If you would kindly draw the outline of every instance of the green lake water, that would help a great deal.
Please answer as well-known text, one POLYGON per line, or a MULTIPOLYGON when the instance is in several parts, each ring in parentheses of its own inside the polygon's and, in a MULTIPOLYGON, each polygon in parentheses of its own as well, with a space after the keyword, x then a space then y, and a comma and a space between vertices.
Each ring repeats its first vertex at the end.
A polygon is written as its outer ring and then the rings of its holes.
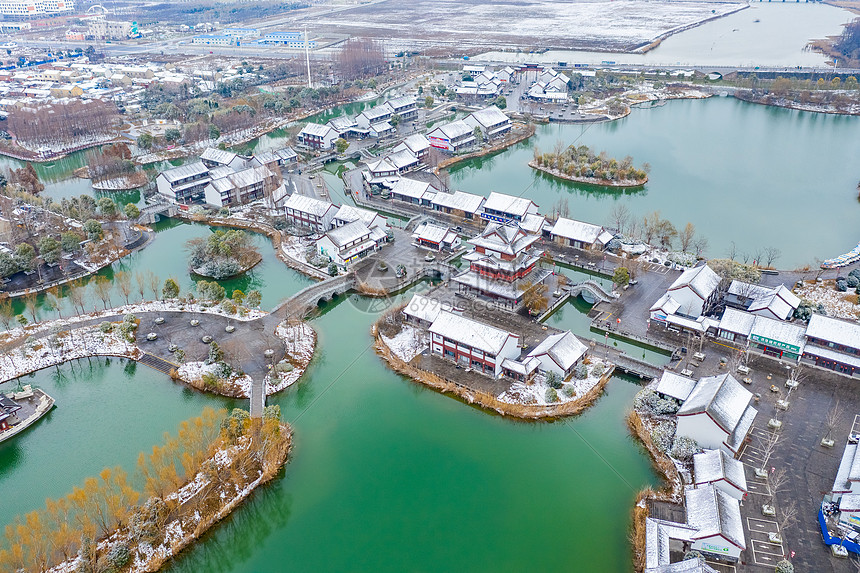
POLYGON ((540 126, 533 138, 493 156, 466 161, 451 167, 451 186, 485 196, 492 190, 533 199, 547 213, 562 197, 569 201, 571 218, 601 224, 610 224, 610 210, 621 201, 639 218, 657 209, 679 229, 691 221, 710 244, 706 257, 724 257, 733 240, 739 252, 753 253, 759 248, 774 246, 782 250, 777 268, 790 268, 841 255, 860 242, 860 206, 856 190, 860 177, 860 117, 818 114, 750 104, 729 97, 704 100, 678 100, 651 109, 635 109, 628 117, 614 122, 584 125, 552 124, 540 126), (612 190, 560 180, 528 167, 536 146, 550 152, 557 141, 587 145, 617 158, 632 155, 635 164, 651 163, 650 181, 640 189, 612 190))
MULTIPOLYGON (((185 245, 189 239, 208 236, 215 229, 206 225, 187 223, 172 219, 166 219, 154 225, 157 237, 149 246, 137 251, 99 272, 99 274, 113 280, 115 272, 122 271, 131 274, 133 292, 129 300, 134 303, 140 300, 135 277, 137 272, 151 271, 159 277, 161 285, 168 277, 176 278, 182 293, 190 292, 198 278, 190 273, 185 245)), ((229 294, 238 289, 247 292, 255 289, 260 291, 262 296, 261 308, 266 310, 310 284, 312 280, 286 267, 277 257, 268 238, 262 234, 251 233, 254 245, 258 248, 262 256, 262 261, 247 273, 234 279, 219 282, 229 294)), ((87 309, 103 309, 103 304, 90 283, 87 287, 87 309)), ((44 297, 40 297, 39 319, 56 317, 56 310, 44 308, 44 297)), ((115 285, 109 307, 124 304, 125 300, 115 285)), ((63 297, 61 311, 65 317, 74 312, 67 297, 63 297)), ((16 313, 24 312, 23 300, 19 298, 14 302, 16 313)), ((147 289, 146 300, 153 300, 153 292, 147 289)))
MULTIPOLYGON (((369 328, 385 304, 353 295, 328 309, 312 322, 319 335, 317 355, 299 384, 270 399, 296 429, 295 449, 283 475, 266 486, 165 570, 173 572, 353 571, 456 570, 507 571, 569 569, 574 557, 581 571, 626 572, 631 566, 626 538, 632 501, 638 488, 658 483, 645 454, 629 435, 623 418, 639 385, 616 376, 602 398, 582 416, 556 423, 526 423, 494 416, 410 382, 388 370, 372 349, 369 328)), ((204 405, 230 406, 232 402, 197 394, 138 364, 133 373, 115 358, 110 363, 83 360, 38 373, 26 381, 40 385, 57 398, 59 407, 32 429, 0 449, 0 496, 16 499, 0 508, 0 523, 8 522, 16 513, 37 507, 47 495, 56 497, 108 464, 133 468, 138 451, 147 450, 182 419, 198 414, 204 405)))

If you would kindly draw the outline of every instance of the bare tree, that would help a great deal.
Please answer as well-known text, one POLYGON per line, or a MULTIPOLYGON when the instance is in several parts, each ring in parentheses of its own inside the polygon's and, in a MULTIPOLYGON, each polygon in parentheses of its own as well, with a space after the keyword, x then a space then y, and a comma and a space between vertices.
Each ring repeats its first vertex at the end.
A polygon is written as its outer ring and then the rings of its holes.
POLYGON ((76 314, 80 314, 84 312, 84 288, 80 280, 76 280, 68 285, 68 296, 72 303, 72 305, 75 310, 76 314))
POLYGON ((37 292, 28 292, 23 296, 24 300, 25 306, 32 319, 33 323, 37 321, 38 305, 37 292))
POLYGON ((730 245, 727 251, 727 255, 730 260, 735 260, 735 259, 737 255, 737 249, 736 245, 734 241, 731 241, 730 245))
POLYGON ((694 240, 695 236, 695 229, 694 225, 690 221, 686 225, 678 234, 681 250, 686 253, 690 247, 694 240))
POLYGON ((763 266, 762 262, 763 254, 764 250, 760 247, 753 251, 751 255, 753 260, 753 264, 760 267, 763 266))
POLYGON ((118 289, 124 298, 126 304, 129 304, 129 297, 132 291, 131 276, 128 272, 120 271, 115 274, 115 281, 118 289))
POLYGON ((792 499, 784 503, 779 513, 778 524, 780 532, 780 536, 784 539, 785 531, 789 528, 794 526, 797 522, 797 518, 798 510, 796 501, 792 499))
POLYGON ((768 474, 768 481, 770 504, 774 506, 775 499, 777 494, 783 491, 788 481, 788 477, 785 468, 781 467, 776 469, 768 474))
POLYGON ((147 279, 149 286, 150 290, 152 291, 154 296, 153 300, 158 300, 160 291, 160 278, 155 273, 148 269, 147 274, 147 279))
POLYGON ((145 276, 143 272, 137 271, 135 274, 135 279, 137 288, 137 292, 140 294, 141 301, 145 300, 145 297, 147 285, 147 281, 145 276))
POLYGON ((825 424, 827 428, 827 433, 825 437, 826 440, 832 440, 832 434, 838 423, 842 415, 842 409, 840 401, 837 399, 833 407, 830 409, 825 417, 825 424))
POLYGON ((96 296, 102 301, 105 310, 107 310, 110 299, 111 291, 111 284, 110 280, 103 276, 95 276, 93 288, 95 289, 96 296))
POLYGON ((5 330, 8 330, 14 319, 14 311, 11 298, 9 297, 7 293, 3 293, 0 297, 0 321, 3 325, 5 330))
POLYGON ((628 206, 624 203, 616 202, 610 212, 610 219, 611 223, 618 232, 623 234, 631 215, 628 206))
POLYGON ((759 448, 761 451, 762 459, 760 471, 767 472, 767 465, 773 454, 775 453, 777 445, 780 439, 780 435, 776 433, 771 433, 765 438, 759 438, 759 448))
POLYGON ((780 258, 781 254, 781 250, 776 247, 770 246, 765 248, 763 252, 763 256, 765 263, 765 268, 773 268, 773 264, 780 258))
POLYGON ((701 257, 707 249, 709 244, 707 238, 703 236, 697 236, 693 242, 693 247, 697 258, 701 257))

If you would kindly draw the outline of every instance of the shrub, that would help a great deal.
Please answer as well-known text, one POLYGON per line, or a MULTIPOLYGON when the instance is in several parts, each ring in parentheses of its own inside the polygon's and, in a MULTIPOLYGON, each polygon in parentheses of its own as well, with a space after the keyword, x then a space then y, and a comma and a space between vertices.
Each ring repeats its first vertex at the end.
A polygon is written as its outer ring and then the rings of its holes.
POLYGON ((860 280, 860 268, 858 268, 853 270, 848 273, 848 276, 852 276, 860 280))
POLYGON ((673 400, 663 399, 652 390, 646 388, 639 392, 634 399, 634 407, 637 411, 645 413, 652 416, 665 415, 675 414, 679 408, 678 404, 673 400))
POLYGON ((587 366, 581 363, 577 364, 574 370, 574 376, 578 379, 582 380, 588 377, 587 366))
POLYGON ((563 385, 561 380, 559 378, 556 373, 552 371, 548 371, 546 375, 546 382, 551 388, 556 389, 560 389, 563 385))
POLYGON ((848 288, 856 288, 859 284, 860 286, 860 278, 859 280, 856 276, 850 275, 846 278, 846 283, 848 288))
POLYGON ((115 569, 120 569, 129 563, 130 557, 130 551, 128 546, 124 543, 118 543, 110 548, 107 557, 108 564, 115 569))
POLYGON ((653 428, 651 432, 651 440, 660 452, 667 453, 672 446, 675 432, 675 427, 674 423, 667 421, 662 421, 653 428))
POLYGON ((836 279, 836 290, 840 292, 844 292, 847 291, 847 281, 844 277, 840 277, 836 279))
POLYGON ((102 333, 110 333, 113 328, 113 324, 108 321, 104 321, 100 323, 99 328, 102 333))
POLYGON ((602 376, 605 371, 605 366, 601 363, 599 363, 594 365, 592 369, 592 375, 597 377, 602 376))
POLYGON ((169 508, 165 502, 159 498, 155 497, 151 497, 141 506, 134 512, 129 522, 129 528, 132 540, 150 543, 155 541, 160 537, 161 531, 161 527, 169 512, 169 508))
POLYGON ((219 378, 223 378, 226 379, 230 377, 233 371, 231 366, 225 362, 222 361, 217 363, 217 367, 213 370, 213 374, 219 378))
POLYGON ((783 559, 776 564, 775 573, 794 573, 794 568, 792 563, 787 560, 783 559))
POLYGON ((682 561, 686 561, 690 559, 704 559, 703 554, 696 550, 688 550, 684 555, 682 561))
POLYGON ((327 271, 330 276, 337 276, 338 274, 338 269, 337 265, 333 262, 332 262, 330 263, 329 263, 327 271))
POLYGON ((545 394, 545 398, 546 402, 550 403, 554 403, 559 401, 558 394, 554 388, 548 388, 545 394))
POLYGON ((565 385, 563 389, 563 393, 565 397, 569 398, 573 398, 576 394, 575 386, 571 385, 565 385))
POLYGON ((249 412, 240 408, 234 408, 230 415, 223 420, 221 425, 221 429, 230 440, 234 442, 243 435, 246 429, 250 424, 250 416, 249 412))
POLYGON ((209 364, 213 364, 219 362, 223 360, 223 352, 217 342, 212 341, 209 346, 208 357, 206 362, 209 364))
POLYGON ((670 456, 680 461, 687 462, 691 461, 694 454, 699 453, 700 449, 696 441, 687 436, 676 436, 674 443, 671 449, 670 456))
POLYGON ((204 388, 212 390, 217 389, 219 384, 219 380, 217 376, 211 373, 204 373, 201 379, 204 388))

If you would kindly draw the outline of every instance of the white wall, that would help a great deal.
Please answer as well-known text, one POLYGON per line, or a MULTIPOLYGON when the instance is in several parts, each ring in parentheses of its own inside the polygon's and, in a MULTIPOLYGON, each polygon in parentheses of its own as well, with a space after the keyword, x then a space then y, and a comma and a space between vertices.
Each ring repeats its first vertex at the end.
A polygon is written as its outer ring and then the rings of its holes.
MULTIPOLYGON (((728 451, 722 444, 727 438, 727 434, 705 413, 677 417, 677 425, 676 436, 687 436, 695 440, 701 448, 728 451)), ((727 452, 733 456, 735 452, 727 452)))

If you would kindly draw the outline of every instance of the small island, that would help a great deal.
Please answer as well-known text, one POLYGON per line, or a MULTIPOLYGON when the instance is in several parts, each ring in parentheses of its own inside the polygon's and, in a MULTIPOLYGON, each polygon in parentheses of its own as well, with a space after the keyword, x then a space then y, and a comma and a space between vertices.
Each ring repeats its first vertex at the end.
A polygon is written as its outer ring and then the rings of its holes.
POLYGON ((635 187, 644 185, 648 180, 647 174, 651 167, 646 163, 640 168, 634 167, 632 157, 628 156, 620 160, 609 158, 604 150, 597 154, 586 145, 572 145, 565 149, 560 141, 551 152, 543 153, 536 147, 534 153, 534 159, 528 163, 530 167, 560 178, 587 184, 612 187, 635 187))
POLYGON ((222 280, 238 276, 248 271, 262 260, 260 252, 252 243, 251 235, 241 230, 218 230, 206 238, 197 238, 189 240, 186 245, 190 255, 190 267, 194 273, 201 276, 218 280, 222 280))

